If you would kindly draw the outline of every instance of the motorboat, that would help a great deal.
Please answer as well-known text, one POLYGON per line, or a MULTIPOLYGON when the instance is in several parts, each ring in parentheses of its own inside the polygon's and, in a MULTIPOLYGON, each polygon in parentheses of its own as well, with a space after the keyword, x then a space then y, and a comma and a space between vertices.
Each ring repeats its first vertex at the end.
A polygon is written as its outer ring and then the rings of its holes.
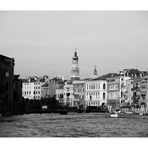
POLYGON ((117 112, 110 114, 110 117, 115 118, 119 117, 118 116, 117 112))

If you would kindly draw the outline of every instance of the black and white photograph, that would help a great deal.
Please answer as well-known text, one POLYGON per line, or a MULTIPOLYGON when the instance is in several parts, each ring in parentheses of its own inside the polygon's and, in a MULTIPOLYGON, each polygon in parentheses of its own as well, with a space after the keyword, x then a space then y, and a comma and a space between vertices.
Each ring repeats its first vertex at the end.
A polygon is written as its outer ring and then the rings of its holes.
POLYGON ((0 137, 81 137, 98 137, 114 138, 117 137, 148 137, 148 42, 148 11, 59 11, 31 11, 0 11, 0 137))

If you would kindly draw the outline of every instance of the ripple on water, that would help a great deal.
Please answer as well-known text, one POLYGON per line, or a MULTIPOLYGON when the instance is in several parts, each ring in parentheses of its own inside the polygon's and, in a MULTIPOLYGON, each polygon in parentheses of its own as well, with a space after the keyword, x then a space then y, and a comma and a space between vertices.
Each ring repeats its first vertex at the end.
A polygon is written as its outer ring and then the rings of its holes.
POLYGON ((0 117, 0 136, 3 137, 148 137, 148 116, 137 116, 133 118, 110 118, 102 114, 92 113, 84 114, 70 114, 66 115, 52 114, 30 114, 19 116, 13 116, 8 118, 0 117))

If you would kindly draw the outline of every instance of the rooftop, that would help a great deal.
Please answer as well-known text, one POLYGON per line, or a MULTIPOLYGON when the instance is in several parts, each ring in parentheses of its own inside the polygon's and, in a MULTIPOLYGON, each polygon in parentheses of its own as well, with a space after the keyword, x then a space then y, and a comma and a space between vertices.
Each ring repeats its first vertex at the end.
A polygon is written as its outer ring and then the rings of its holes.
POLYGON ((11 59, 11 58, 0 54, 0 58, 4 58, 11 59))
POLYGON ((122 76, 120 74, 114 73, 108 73, 110 74, 106 74, 94 79, 91 80, 106 80, 108 78, 117 77, 118 76, 122 76))

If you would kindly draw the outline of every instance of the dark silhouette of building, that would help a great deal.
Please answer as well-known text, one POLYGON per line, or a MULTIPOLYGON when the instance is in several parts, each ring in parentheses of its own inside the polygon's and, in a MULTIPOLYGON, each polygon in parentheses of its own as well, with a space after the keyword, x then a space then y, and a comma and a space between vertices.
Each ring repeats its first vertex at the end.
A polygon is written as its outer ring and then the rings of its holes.
POLYGON ((23 80, 19 79, 19 75, 14 75, 13 84, 13 113, 15 114, 19 114, 23 112, 22 109, 22 100, 23 102, 22 98, 23 100, 22 95, 22 81, 23 80))
POLYGON ((13 109, 13 83, 14 67, 14 59, 12 58, 7 57, 3 55, 0 55, 0 111, 3 115, 3 113, 7 114, 12 113, 13 109))

